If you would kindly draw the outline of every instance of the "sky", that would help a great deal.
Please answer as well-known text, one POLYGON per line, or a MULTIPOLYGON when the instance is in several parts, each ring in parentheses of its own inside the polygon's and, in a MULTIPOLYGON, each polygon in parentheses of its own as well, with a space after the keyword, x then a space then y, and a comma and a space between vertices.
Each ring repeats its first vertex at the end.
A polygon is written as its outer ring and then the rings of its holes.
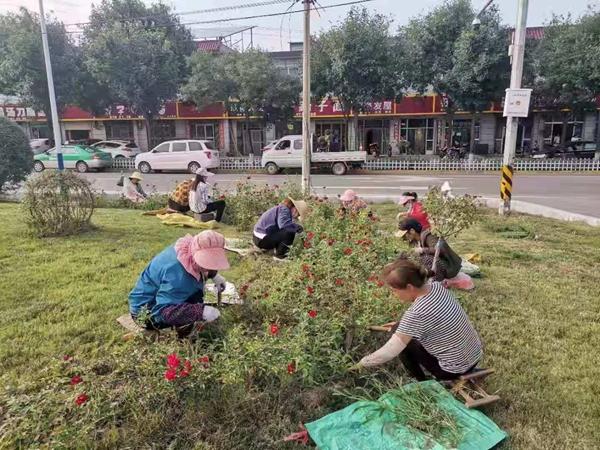
MULTIPOLYGON (((268 50, 288 50, 288 41, 298 41, 302 39, 302 13, 285 16, 235 21, 222 24, 192 25, 191 28, 198 28, 200 34, 211 34, 215 31, 200 31, 208 28, 256 26, 253 32, 254 44, 268 50)), ((600 0, 530 0, 528 26, 544 25, 554 14, 570 14, 577 16, 583 13, 589 5, 600 6, 600 0)), ((395 27, 406 23, 410 18, 425 12, 436 5, 442 3, 442 0, 375 0, 362 4, 370 10, 388 15, 393 18, 395 27)), ((67 24, 87 21, 93 0, 44 0, 45 11, 51 13, 67 24)), ((258 7, 234 9, 229 11, 193 14, 182 14, 182 23, 282 12, 288 9, 293 0, 289 0, 289 4, 280 4, 258 7)), ((218 8, 258 2, 262 0, 162 0, 171 5, 178 14, 203 9, 218 8)), ((343 19, 350 6, 322 10, 318 15, 313 12, 311 24, 313 33, 324 30, 343 19)), ((505 24, 513 24, 516 19, 517 0, 496 0, 505 24)), ((21 5, 38 12, 38 0, 0 0, 0 13, 16 10, 21 5)), ((321 7, 345 2, 349 0, 318 0, 321 7)), ((485 4, 485 0, 473 0, 474 7, 478 9, 485 4)), ((244 44, 249 45, 249 32, 244 37, 244 44)), ((298 4, 291 9, 300 9, 302 5, 298 4)), ((149 4, 153 0, 144 0, 149 4)))

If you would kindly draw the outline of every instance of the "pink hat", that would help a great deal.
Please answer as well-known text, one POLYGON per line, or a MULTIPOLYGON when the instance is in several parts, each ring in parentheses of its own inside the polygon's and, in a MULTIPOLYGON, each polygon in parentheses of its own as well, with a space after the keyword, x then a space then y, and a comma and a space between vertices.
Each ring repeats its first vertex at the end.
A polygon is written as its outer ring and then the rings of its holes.
POLYGON ((414 198, 416 197, 405 195, 399 197, 398 204, 400 205, 404 205, 408 202, 416 199, 414 198))
POLYGON ((196 264, 203 269, 212 270, 228 270, 230 266, 225 253, 225 239, 221 234, 211 230, 206 230, 194 236, 194 242, 192 246, 193 254, 193 258, 196 264))
POLYGON ((357 195, 354 190, 348 189, 340 196, 340 200, 346 202, 355 200, 357 197, 357 195))

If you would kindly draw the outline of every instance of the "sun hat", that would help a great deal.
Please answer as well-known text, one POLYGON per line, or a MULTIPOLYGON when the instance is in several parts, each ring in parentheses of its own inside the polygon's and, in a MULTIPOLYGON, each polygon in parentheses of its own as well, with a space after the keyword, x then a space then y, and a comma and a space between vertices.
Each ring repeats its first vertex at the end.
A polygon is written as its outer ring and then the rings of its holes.
POLYGON ((344 202, 351 201, 355 200, 357 196, 356 192, 350 189, 348 189, 340 196, 340 200, 344 202))
POLYGON ((396 237, 400 238, 404 237, 407 232, 412 229, 419 233, 422 231, 422 226, 416 219, 408 217, 404 219, 399 225, 399 230, 395 234, 396 237))
POLYGON ((192 246, 194 262, 200 267, 207 270, 227 270, 230 266, 225 251, 225 239, 221 234, 211 230, 206 230, 194 236, 194 242, 192 246))
POLYGON ((407 192, 400 196, 399 201, 398 199, 398 204, 403 206, 408 202, 412 200, 416 200, 416 197, 410 193, 407 192))
POLYGON ((295 200, 290 197, 289 198, 295 208, 298 210, 299 216, 301 218, 305 217, 305 216, 308 212, 308 205, 305 201, 301 200, 295 200))
POLYGON ((127 178, 132 179, 136 179, 141 181, 144 179, 139 171, 135 171, 127 178))

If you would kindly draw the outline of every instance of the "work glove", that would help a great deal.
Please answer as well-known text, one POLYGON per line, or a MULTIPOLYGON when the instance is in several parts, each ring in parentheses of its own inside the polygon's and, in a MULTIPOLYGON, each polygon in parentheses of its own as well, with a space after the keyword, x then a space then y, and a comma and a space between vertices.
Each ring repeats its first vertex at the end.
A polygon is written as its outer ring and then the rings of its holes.
POLYGON ((415 247, 414 250, 415 253, 419 255, 423 254, 424 253, 424 249, 420 247, 415 247))
POLYGON ((205 305, 203 309, 202 320, 206 322, 212 322, 216 320, 220 317, 220 311, 216 308, 211 306, 205 305))
POLYGON ((215 287, 215 293, 221 293, 225 290, 226 286, 226 279, 221 275, 217 274, 214 278, 213 276, 213 280, 215 287))

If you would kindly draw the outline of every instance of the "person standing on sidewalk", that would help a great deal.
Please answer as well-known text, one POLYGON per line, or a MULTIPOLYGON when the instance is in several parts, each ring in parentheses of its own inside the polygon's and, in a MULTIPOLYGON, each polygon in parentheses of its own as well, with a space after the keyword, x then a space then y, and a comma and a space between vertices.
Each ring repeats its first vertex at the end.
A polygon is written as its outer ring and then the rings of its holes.
POLYGON ((280 204, 264 212, 254 227, 253 236, 253 242, 259 248, 265 250, 275 250, 274 260, 284 260, 287 256, 289 249, 293 244, 296 234, 303 232, 303 227, 295 221, 304 218, 308 211, 308 205, 304 201, 287 198, 280 204))
POLYGON ((189 206, 196 219, 200 219, 200 215, 215 212, 216 212, 216 221, 221 222, 226 205, 224 200, 211 201, 211 188, 208 182, 208 177, 215 175, 203 168, 199 168, 196 172, 196 176, 190 185, 189 198, 189 206))
POLYGON ((418 381, 426 381, 425 369, 438 380, 453 380, 473 370, 482 358, 483 352, 480 338, 465 312, 452 293, 443 287, 441 283, 427 281, 428 270, 404 258, 384 267, 383 277, 385 282, 399 300, 410 305, 400 320, 391 338, 378 350, 362 358, 351 370, 356 370, 378 366, 387 362, 399 355, 408 372, 418 381))

